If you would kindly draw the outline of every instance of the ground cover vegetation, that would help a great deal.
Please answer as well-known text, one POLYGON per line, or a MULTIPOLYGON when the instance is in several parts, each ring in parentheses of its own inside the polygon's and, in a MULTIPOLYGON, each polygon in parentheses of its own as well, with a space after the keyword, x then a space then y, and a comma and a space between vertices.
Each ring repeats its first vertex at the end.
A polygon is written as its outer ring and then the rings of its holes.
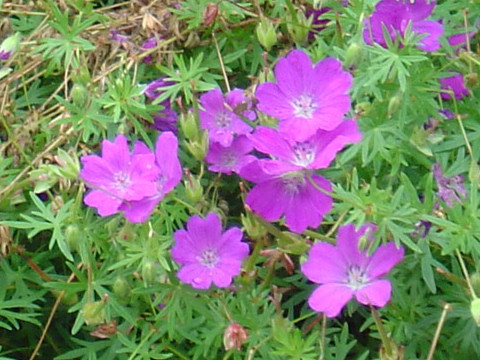
POLYGON ((0 0, 0 359, 123 359, 302 359, 340 360, 345 359, 472 359, 480 357, 480 222, 479 218, 480 98, 480 4, 478 0, 251 0, 130 0, 0 0))

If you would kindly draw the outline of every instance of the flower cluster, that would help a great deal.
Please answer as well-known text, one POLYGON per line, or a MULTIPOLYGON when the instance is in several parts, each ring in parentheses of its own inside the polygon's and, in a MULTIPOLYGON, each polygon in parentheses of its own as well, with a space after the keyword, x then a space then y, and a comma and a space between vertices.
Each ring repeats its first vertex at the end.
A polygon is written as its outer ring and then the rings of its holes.
POLYGON ((423 0, 417 0, 413 1, 407 0, 382 0, 375 5, 375 9, 368 19, 364 19, 363 38, 365 43, 371 45, 375 43, 387 48, 387 44, 384 35, 384 29, 393 43, 397 37, 404 38, 408 26, 414 34, 421 36, 417 47, 428 52, 435 51, 440 48, 439 37, 442 35, 443 29, 442 25, 436 21, 425 20, 431 13, 435 5, 435 1, 423 0))
POLYGON ((151 152, 146 145, 139 141, 135 142, 133 153, 129 150, 126 138, 122 135, 117 136, 113 142, 106 140, 102 141, 101 150, 101 156, 93 155, 86 155, 81 158, 82 168, 79 175, 91 189, 84 198, 85 204, 97 209, 99 215, 108 216, 120 211, 130 222, 142 222, 146 220, 158 202, 177 185, 181 177, 181 170, 179 161, 177 157, 177 139, 173 133, 165 132, 158 137, 155 147, 155 153, 151 152))
POLYGON ((388 280, 380 278, 389 272, 392 267, 403 259, 403 248, 396 248, 395 244, 389 243, 380 246, 370 255, 359 249, 359 242, 362 237, 366 238, 367 244, 371 240, 370 235, 375 228, 370 224, 364 225, 356 231, 352 223, 339 228, 337 235, 337 241, 336 246, 326 243, 317 243, 313 245, 309 252, 307 261, 302 264, 301 271, 311 281, 321 285, 313 291, 308 301, 309 306, 315 311, 322 312, 328 317, 334 317, 338 315, 345 304, 354 296, 360 304, 382 307, 390 300, 391 286, 388 280))

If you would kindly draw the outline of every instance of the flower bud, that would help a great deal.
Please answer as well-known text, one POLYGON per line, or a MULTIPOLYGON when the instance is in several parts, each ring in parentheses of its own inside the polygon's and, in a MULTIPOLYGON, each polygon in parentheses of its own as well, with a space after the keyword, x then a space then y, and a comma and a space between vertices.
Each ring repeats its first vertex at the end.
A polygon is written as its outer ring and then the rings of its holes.
POLYGON ((113 285, 113 291, 118 298, 123 299, 127 298, 130 295, 131 291, 130 285, 128 283, 123 277, 117 277, 113 285))
POLYGON ((21 36, 20 32, 10 36, 5 39, 0 46, 0 60, 7 60, 18 48, 20 44, 21 36))
POLYGON ((202 14, 202 25, 205 26, 209 26, 215 19, 218 14, 218 5, 214 3, 210 2, 211 3, 207 3, 207 5, 204 10, 202 14))
POLYGON ((476 298, 471 302, 470 306, 470 310, 473 318, 477 325, 478 326, 480 327, 480 298, 476 298))
POLYGON ((241 214, 241 220, 243 227, 250 238, 255 239, 259 239, 263 237, 267 234, 267 231, 261 223, 257 220, 253 214, 247 211, 246 214, 241 214))
POLYGON ((362 48, 358 43, 354 42, 350 44, 346 51, 345 56, 344 64, 347 68, 353 65, 355 65, 360 61, 362 54, 362 48))
POLYGON ((65 234, 64 234, 67 245, 71 252, 72 251, 78 251, 79 249, 80 230, 77 224, 69 224, 65 230, 65 234))
POLYGON ((179 119, 180 127, 186 139, 193 141, 197 140, 200 136, 200 132, 197 120, 194 114, 194 113, 189 111, 189 112, 185 114, 181 114, 181 115, 179 119))
POLYGON ((391 339, 389 337, 388 341, 390 346, 391 352, 390 354, 387 353, 386 348, 382 345, 379 352, 379 356, 380 360, 402 360, 404 359, 405 347, 396 343, 391 339))
POLYGON ((277 43, 277 38, 276 31, 271 21, 263 17, 256 27, 256 32, 257 38, 259 42, 266 51, 268 51, 277 43))
POLYGON ((105 305, 105 301, 95 301, 97 302, 88 303, 84 304, 81 312, 84 322, 88 325, 98 325, 104 323, 106 318, 105 305))
POLYGON ((192 203, 195 204, 199 202, 203 195, 203 188, 201 185, 200 180, 196 177, 191 175, 190 174, 185 182, 184 180, 185 191, 185 195, 188 200, 192 203))
POLYGON ((154 283, 156 279, 156 270, 154 265, 151 261, 147 261, 143 263, 142 270, 142 276, 143 280, 147 283, 154 283))
POLYGON ((238 350, 240 350, 242 342, 247 341, 247 334, 244 328, 238 324, 234 323, 230 323, 224 332, 223 339, 224 346, 226 351, 236 348, 238 350))
POLYGON ((80 108, 84 108, 86 106, 88 98, 88 94, 87 90, 85 86, 79 83, 77 83, 72 87, 71 94, 72 100, 74 105, 80 108))
POLYGON ((391 98, 388 105, 387 114, 389 118, 399 109, 403 99, 403 94, 402 92, 398 92, 396 95, 391 98))
POLYGON ((307 19, 303 12, 297 12, 296 15, 290 15, 287 21, 287 30, 294 42, 301 44, 305 42, 310 28, 311 28, 312 18, 307 19))
POLYGON ((480 273, 477 272, 470 275, 470 282, 476 294, 480 295, 480 273))
POLYGON ((204 133, 201 133, 201 137, 199 140, 186 142, 186 144, 187 148, 192 155, 199 161, 203 161, 203 159, 206 153, 208 146, 208 135, 206 132, 202 132, 204 133))

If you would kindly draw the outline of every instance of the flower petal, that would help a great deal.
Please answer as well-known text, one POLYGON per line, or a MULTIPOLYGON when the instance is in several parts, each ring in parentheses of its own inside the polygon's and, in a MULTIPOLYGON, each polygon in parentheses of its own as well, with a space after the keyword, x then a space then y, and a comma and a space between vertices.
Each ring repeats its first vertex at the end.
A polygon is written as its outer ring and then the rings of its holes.
POLYGON ((308 300, 309 307, 318 312, 323 312, 328 317, 334 317, 338 315, 343 307, 353 296, 354 291, 345 285, 334 283, 331 283, 322 285, 312 292, 308 300))
POLYGON ((322 242, 313 245, 308 254, 308 260, 301 265, 301 272, 311 281, 317 283, 328 283, 335 282, 340 283, 346 280, 346 271, 348 265, 342 253, 337 248, 330 244, 322 242))
POLYGON ((391 290, 391 286, 388 280, 378 280, 370 283, 355 292, 355 296, 358 302, 365 305, 373 305, 378 307, 382 307, 386 305, 390 298, 391 290))
POLYGON ((388 243, 378 247, 376 251, 372 255, 369 259, 369 262, 366 268, 366 274, 369 279, 374 279, 382 276, 386 274, 393 266, 402 261, 404 253, 404 248, 397 248, 394 243, 388 243))

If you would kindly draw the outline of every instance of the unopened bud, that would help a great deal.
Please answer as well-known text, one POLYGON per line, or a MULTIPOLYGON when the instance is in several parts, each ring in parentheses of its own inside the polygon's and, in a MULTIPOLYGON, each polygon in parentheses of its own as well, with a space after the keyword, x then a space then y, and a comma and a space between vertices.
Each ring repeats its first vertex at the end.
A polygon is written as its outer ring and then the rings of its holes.
POLYGON ((200 139, 195 141, 186 142, 186 145, 189 151, 198 161, 202 161, 205 156, 208 146, 208 134, 204 131, 201 135, 200 139))
POLYGON ((117 277, 113 285, 113 291, 118 298, 122 299, 126 298, 130 295, 131 289, 127 281, 122 277, 117 277))
POLYGON ((403 93, 399 92, 396 95, 391 98, 390 99, 388 106, 387 113, 388 117, 390 117, 399 109, 402 102, 403 97, 403 93))
POLYGON ((192 203, 195 204, 200 201, 203 195, 203 188, 201 185, 200 181, 197 177, 190 175, 186 181, 184 181, 185 191, 185 195, 188 200, 192 203))
POLYGON ((80 230, 77 224, 69 224, 65 230, 65 234, 64 234, 66 242, 70 251, 78 251, 79 247, 80 235, 80 230))
POLYGON ((72 87, 71 94, 72 100, 74 105, 80 108, 84 108, 87 103, 88 98, 88 94, 87 90, 85 86, 79 83, 77 83, 72 87))
POLYGON ((387 353, 385 346, 382 343, 382 345, 379 352, 379 356, 380 360, 403 360, 404 358, 405 349, 404 346, 395 343, 392 339, 388 339, 390 347, 390 353, 387 353))
POLYGON ((355 65, 360 61, 362 54, 362 48, 358 43, 354 42, 350 44, 346 51, 345 56, 344 64, 347 68, 353 65, 355 65))
POLYGON ((269 51, 277 42, 277 38, 276 31, 271 21, 263 17, 256 27, 256 32, 257 38, 259 42, 265 50, 269 51))
POLYGON ((478 326, 480 327, 480 298, 476 298, 471 302, 470 309, 471 313, 473 318, 477 325, 478 326))
POLYGON ((179 119, 180 127, 186 139, 193 141, 197 140, 200 136, 200 132, 197 120, 194 113, 189 111, 189 112, 185 114, 181 114, 180 118, 179 119))
POLYGON ((154 264, 150 261, 147 261, 143 263, 142 270, 142 276, 143 280, 147 283, 154 283, 156 279, 156 269, 154 264))
POLYGON ((224 332, 223 339, 224 346, 226 351, 236 348, 239 351, 242 343, 247 340, 247 332, 243 327, 236 323, 230 323, 224 332))
POLYGON ((291 37, 295 42, 300 44, 304 43, 307 37, 310 27, 311 29, 312 18, 307 19, 303 12, 297 12, 296 15, 290 16, 287 22, 287 30, 291 37))
POLYGON ((362 103, 358 103, 355 107, 355 114, 358 116, 362 116, 366 115, 370 112, 372 107, 371 103, 367 102, 360 102, 362 103))
POLYGON ((209 26, 215 19, 218 14, 218 5, 214 3, 207 3, 207 5, 202 14, 202 18, 203 20, 202 22, 203 26, 209 26))
POLYGON ((267 231, 263 225, 257 220, 253 214, 247 211, 246 214, 241 214, 241 220, 243 227, 250 238, 255 239, 259 239, 263 237, 267 234, 267 231))
POLYGON ((106 318, 105 305, 105 301, 96 301, 98 302, 86 303, 83 307, 81 312, 84 322, 88 325, 98 325, 104 323, 106 318))
POLYGON ((20 44, 21 36, 20 32, 10 36, 5 39, 0 46, 0 60, 5 60, 9 58, 18 48, 20 44))

